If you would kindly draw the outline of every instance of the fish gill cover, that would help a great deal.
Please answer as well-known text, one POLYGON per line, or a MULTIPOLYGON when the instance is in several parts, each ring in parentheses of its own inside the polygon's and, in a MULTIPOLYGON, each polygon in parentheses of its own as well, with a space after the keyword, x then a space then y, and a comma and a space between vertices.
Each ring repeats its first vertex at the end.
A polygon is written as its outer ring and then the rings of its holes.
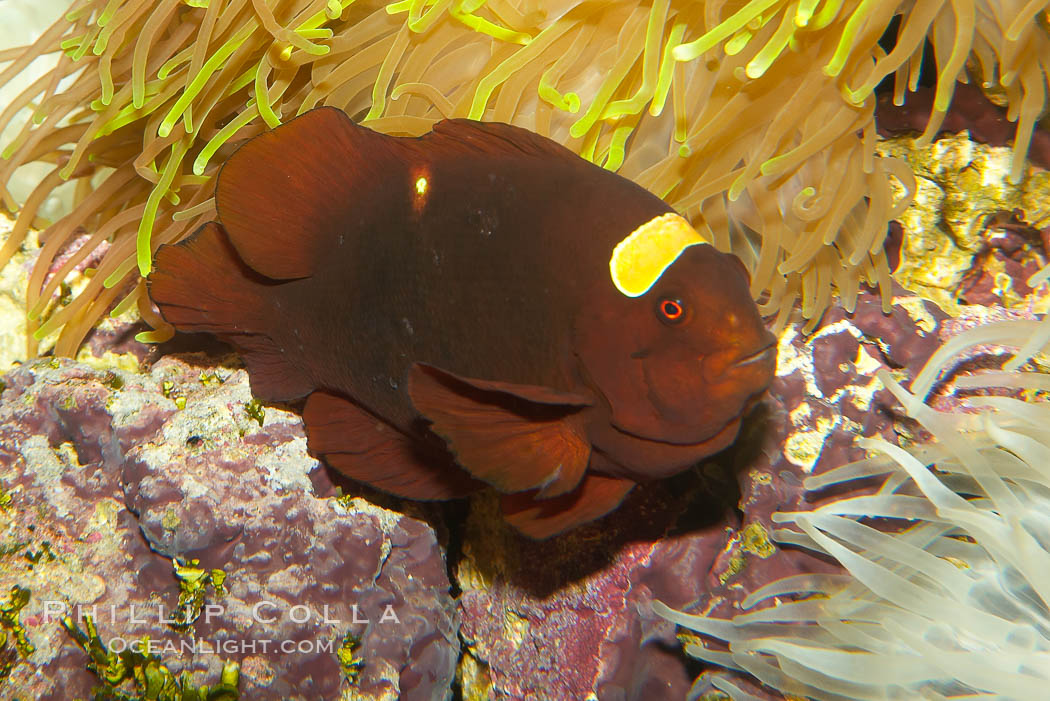
POLYGON ((635 180, 668 201, 721 249, 735 251, 752 268, 752 293, 782 327, 797 298, 812 329, 837 291, 846 309, 853 307, 861 280, 879 284, 888 303, 890 269, 882 245, 887 223, 909 203, 914 179, 904 162, 875 155, 874 86, 893 73, 897 103, 916 85, 928 38, 937 68, 937 95, 925 139, 933 138, 958 80, 975 81, 1003 95, 1018 123, 1013 178, 1019 177, 1031 131, 1046 102, 1043 65, 1049 53, 1044 4, 929 0, 879 3, 841 0, 529 2, 510 0, 406 0, 392 3, 347 0, 78 0, 29 47, 0 51, 0 84, 8 83, 44 54, 57 57, 57 66, 31 83, 0 113, 0 129, 10 126, 0 162, 0 199, 19 221, 0 253, 0 265, 17 250, 32 225, 44 228, 44 249, 28 282, 29 354, 40 352, 39 341, 58 332, 54 352, 70 356, 102 315, 136 309, 154 329, 144 340, 161 340, 171 331, 149 306, 142 282, 157 246, 179 240, 214 216, 212 175, 236 143, 318 105, 333 105, 380 132, 419 135, 444 116, 516 123, 553 138, 585 157, 635 180), (89 282, 67 303, 55 302, 65 275, 100 246, 106 249, 89 282), (75 181, 72 211, 50 222, 38 216, 42 202, 65 181, 75 181), (47 173, 24 198, 13 193, 15 173, 30 162, 47 164, 47 173), (82 227, 90 235, 51 277, 45 274, 82 227), (901 20, 891 49, 880 48, 879 40, 897 15, 901 20))

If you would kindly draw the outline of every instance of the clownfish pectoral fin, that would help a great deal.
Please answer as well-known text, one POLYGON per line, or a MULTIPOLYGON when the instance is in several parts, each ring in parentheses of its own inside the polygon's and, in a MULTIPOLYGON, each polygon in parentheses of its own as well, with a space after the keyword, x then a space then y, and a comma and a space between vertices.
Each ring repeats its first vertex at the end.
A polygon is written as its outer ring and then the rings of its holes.
POLYGON ((182 332, 210 332, 239 350, 248 369, 253 395, 268 401, 284 401, 306 396, 314 387, 309 378, 293 364, 267 331, 273 325, 269 317, 272 308, 269 285, 240 259, 221 225, 209 221, 186 239, 176 244, 160 246, 155 256, 154 269, 147 279, 149 296, 158 307, 163 318, 182 332))
POLYGON ((544 387, 463 378, 430 365, 415 363, 409 371, 408 391, 415 407, 431 424, 431 431, 445 439, 458 462, 475 477, 506 493, 538 489, 537 498, 550 498, 573 490, 583 475, 590 457, 590 446, 578 416, 579 410, 593 403, 588 397, 544 387))
POLYGON ((235 151, 217 174, 216 205, 218 216, 240 256, 256 272, 276 280, 303 278, 313 274, 336 238, 345 233, 350 212, 359 217, 363 200, 381 184, 397 182, 398 140, 357 125, 341 110, 324 106, 305 113, 246 142, 235 151))
POLYGON ((353 479, 394 495, 415 500, 442 500, 462 497, 485 487, 442 455, 428 455, 424 448, 393 427, 341 396, 318 390, 309 396, 303 412, 310 450, 339 472, 353 479))
POLYGON ((551 537, 601 517, 616 509, 636 483, 630 480, 608 476, 590 471, 575 490, 552 499, 541 499, 533 492, 502 495, 501 506, 505 520, 524 535, 539 540, 551 537))

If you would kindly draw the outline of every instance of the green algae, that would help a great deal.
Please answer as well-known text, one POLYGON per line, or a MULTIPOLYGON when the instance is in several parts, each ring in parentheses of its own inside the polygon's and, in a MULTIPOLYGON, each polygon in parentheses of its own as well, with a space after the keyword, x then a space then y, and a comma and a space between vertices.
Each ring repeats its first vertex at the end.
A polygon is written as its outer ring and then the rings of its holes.
POLYGON ((226 574, 222 569, 207 570, 199 567, 199 560, 192 559, 183 564, 177 560, 173 560, 174 573, 179 583, 180 590, 177 608, 172 615, 171 629, 181 632, 186 632, 200 616, 208 596, 209 591, 219 597, 225 596, 226 592, 225 584, 226 574))
POLYGON ((11 588, 8 598, 0 604, 0 682, 7 679, 18 658, 26 659, 35 651, 35 647, 29 642, 26 632, 19 620, 20 613, 28 603, 31 597, 31 590, 16 585, 11 588), (10 642, 14 647, 9 647, 10 642))
POLYGON ((251 419, 256 421, 260 427, 263 426, 265 415, 265 409, 261 402, 257 399, 254 398, 245 404, 245 414, 251 419))
POLYGON ((347 631, 336 653, 345 679, 351 685, 356 683, 365 664, 364 659, 358 656, 361 645, 361 637, 347 631))
POLYGON ((236 662, 225 662, 218 683, 213 686, 195 684, 190 674, 184 672, 176 677, 155 653, 140 651, 149 649, 150 638, 144 637, 138 646, 130 645, 119 653, 112 651, 100 637, 91 616, 84 616, 83 629, 68 615, 60 623, 73 640, 89 657, 87 668, 103 684, 93 690, 93 701, 238 701, 240 694, 238 690, 240 669, 236 662))

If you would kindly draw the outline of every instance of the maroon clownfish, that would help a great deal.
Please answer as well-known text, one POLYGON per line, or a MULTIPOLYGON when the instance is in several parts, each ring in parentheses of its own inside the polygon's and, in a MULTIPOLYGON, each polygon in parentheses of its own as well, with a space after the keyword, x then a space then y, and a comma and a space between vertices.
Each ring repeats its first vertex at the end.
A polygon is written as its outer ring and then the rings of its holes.
POLYGON ((233 345, 243 357, 255 396, 277 402, 308 396, 303 413, 310 449, 340 473, 401 497, 427 501, 461 497, 487 485, 500 491, 505 520, 530 537, 545 538, 609 513, 637 482, 671 475, 728 446, 736 438, 742 415, 772 381, 775 344, 749 294, 747 273, 737 257, 718 252, 657 196, 530 131, 502 124, 446 119, 420 138, 390 137, 356 125, 340 110, 320 107, 246 142, 220 170, 216 192, 217 218, 180 243, 158 249, 148 291, 165 319, 182 332, 208 332, 233 345))

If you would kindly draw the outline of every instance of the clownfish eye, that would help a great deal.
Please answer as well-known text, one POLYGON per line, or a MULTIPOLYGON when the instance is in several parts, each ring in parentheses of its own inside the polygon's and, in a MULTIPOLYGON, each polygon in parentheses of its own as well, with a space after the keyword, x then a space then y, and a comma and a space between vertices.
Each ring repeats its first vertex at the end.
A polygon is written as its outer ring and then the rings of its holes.
POLYGON ((669 324, 677 324, 685 320, 686 312, 685 306, 681 300, 674 298, 665 298, 660 300, 657 306, 659 315, 662 321, 669 324))

